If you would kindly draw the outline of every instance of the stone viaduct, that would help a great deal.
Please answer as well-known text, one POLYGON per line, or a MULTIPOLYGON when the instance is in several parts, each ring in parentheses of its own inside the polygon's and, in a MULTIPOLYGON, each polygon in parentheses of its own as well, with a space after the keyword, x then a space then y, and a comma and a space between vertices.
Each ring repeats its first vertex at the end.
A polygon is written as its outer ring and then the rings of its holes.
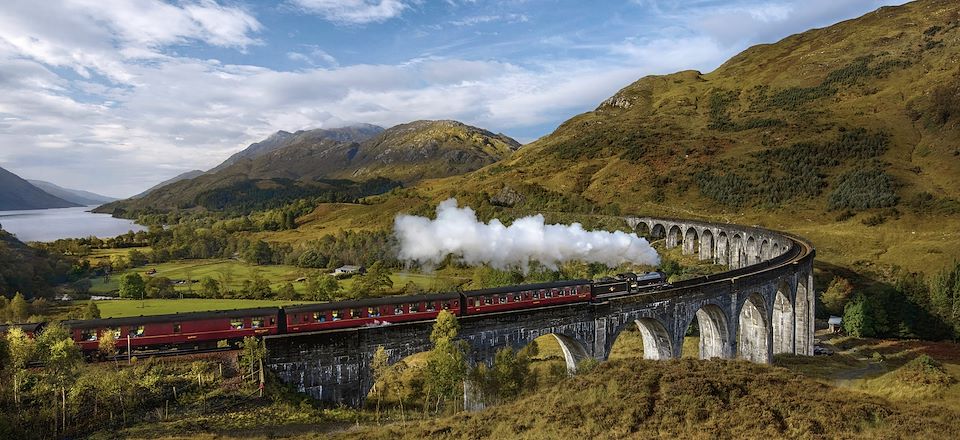
MULTIPOLYGON (((569 371, 574 372, 579 361, 588 357, 606 361, 619 334, 628 326, 637 326, 643 339, 644 359, 664 359, 680 357, 683 340, 687 329, 696 318, 700 334, 699 358, 743 359, 768 364, 775 353, 813 354, 814 311, 813 270, 814 248, 801 238, 763 228, 675 219, 625 217, 626 224, 652 241, 663 239, 667 248, 682 246, 682 252, 729 266, 726 272, 674 283, 668 288, 650 293, 641 293, 603 301, 462 317, 460 336, 469 345, 468 358, 471 363, 492 363, 496 351, 503 347, 521 348, 544 334, 554 336, 562 348, 569 371)), ((392 363, 430 348, 429 336, 433 320, 382 326, 267 337, 268 365, 282 380, 326 403, 361 405, 372 385, 369 365, 377 346, 384 346, 392 363)))

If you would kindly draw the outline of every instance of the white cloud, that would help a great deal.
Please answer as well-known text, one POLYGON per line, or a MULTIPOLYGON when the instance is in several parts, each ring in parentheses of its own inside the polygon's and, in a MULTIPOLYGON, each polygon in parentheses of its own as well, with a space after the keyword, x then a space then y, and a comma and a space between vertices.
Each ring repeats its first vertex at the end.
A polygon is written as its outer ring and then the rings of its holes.
POLYGON ((338 67, 339 64, 336 58, 327 52, 314 45, 305 45, 306 52, 288 52, 287 56, 290 60, 303 63, 312 66, 323 66, 338 67))
POLYGON ((409 6, 400 0, 292 0, 293 3, 308 12, 320 15, 332 22, 343 24, 362 24, 383 22, 401 15, 409 6))

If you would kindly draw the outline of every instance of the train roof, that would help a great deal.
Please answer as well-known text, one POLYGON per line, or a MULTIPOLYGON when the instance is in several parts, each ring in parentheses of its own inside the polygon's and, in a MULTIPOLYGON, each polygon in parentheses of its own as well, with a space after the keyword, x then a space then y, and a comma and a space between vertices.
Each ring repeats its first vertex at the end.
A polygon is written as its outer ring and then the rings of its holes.
POLYGON ((34 333, 38 332, 40 328, 44 327, 44 323, 21 323, 17 324, 8 324, 0 325, 0 334, 6 333, 9 330, 13 328, 19 328, 26 333, 34 333))
POLYGON ((565 287, 578 285, 589 284, 590 280, 581 279, 577 280, 573 280, 531 284, 521 285, 516 285, 501 287, 467 291, 462 292, 467 297, 479 296, 491 294, 512 293, 510 292, 537 290, 550 288, 565 287))
POLYGON ((414 303, 416 302, 459 299, 459 293, 453 292, 448 293, 444 293, 404 296, 390 296, 375 298, 310 304, 290 306, 283 307, 286 313, 298 313, 305 312, 369 307, 385 305, 414 303))
POLYGON ((66 326, 72 328, 101 328, 155 323, 178 322, 212 319, 278 315, 279 310, 276 306, 271 308, 256 308, 184 313, 130 317, 83 320, 69 320, 62 322, 66 326))
POLYGON ((638 274, 637 280, 650 280, 663 278, 665 274, 661 272, 647 272, 647 273, 639 275, 638 274))

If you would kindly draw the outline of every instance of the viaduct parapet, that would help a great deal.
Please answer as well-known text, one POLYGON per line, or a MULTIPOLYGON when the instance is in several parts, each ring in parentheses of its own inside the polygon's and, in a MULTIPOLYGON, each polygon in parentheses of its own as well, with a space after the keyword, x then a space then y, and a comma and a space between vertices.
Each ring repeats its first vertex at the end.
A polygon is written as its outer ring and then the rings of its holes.
MULTIPOLYGON (((579 361, 588 357, 606 361, 619 334, 629 326, 636 326, 642 335, 645 359, 680 358, 685 332, 695 319, 700 333, 699 358, 743 359, 768 364, 777 353, 813 354, 814 311, 813 271, 814 247, 799 237, 762 228, 676 219, 627 217, 623 221, 641 235, 656 240, 663 239, 667 248, 682 246, 682 252, 729 267, 729 271, 675 283, 668 289, 625 296, 598 303, 583 303, 460 318, 460 338, 467 342, 469 362, 491 364, 497 350, 504 347, 521 348, 540 336, 551 335, 561 344, 568 370, 574 372, 579 361)), ((378 346, 384 347, 392 363, 430 348, 429 336, 434 321, 427 321, 363 328, 267 337, 268 365, 283 381, 324 402, 360 406, 372 386, 370 363, 378 346)))

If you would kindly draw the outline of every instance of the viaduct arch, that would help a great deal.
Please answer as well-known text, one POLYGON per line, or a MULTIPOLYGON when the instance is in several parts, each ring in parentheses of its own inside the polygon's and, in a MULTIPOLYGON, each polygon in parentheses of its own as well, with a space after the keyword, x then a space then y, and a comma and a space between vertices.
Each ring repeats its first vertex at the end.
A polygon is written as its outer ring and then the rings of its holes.
MULTIPOLYGON (((674 283, 667 289, 619 297, 596 303, 581 303, 460 318, 460 338, 469 345, 468 359, 472 363, 491 363, 497 350, 504 347, 521 348, 540 336, 553 335, 561 345, 568 370, 574 372, 579 361, 588 357, 605 361, 621 331, 635 325, 643 339, 646 359, 680 358, 685 331, 695 319, 700 329, 699 358, 742 359, 768 364, 775 353, 813 354, 814 309, 813 284, 814 249, 806 240, 784 233, 755 227, 666 218, 624 217, 625 225, 653 240, 663 239, 668 248, 680 246, 683 253, 729 266, 725 272, 674 283)), ((391 363, 430 348, 429 338, 433 320, 381 326, 265 337, 268 354, 266 364, 284 381, 326 403, 360 405, 373 385, 369 367, 376 347, 384 346, 391 363)))

